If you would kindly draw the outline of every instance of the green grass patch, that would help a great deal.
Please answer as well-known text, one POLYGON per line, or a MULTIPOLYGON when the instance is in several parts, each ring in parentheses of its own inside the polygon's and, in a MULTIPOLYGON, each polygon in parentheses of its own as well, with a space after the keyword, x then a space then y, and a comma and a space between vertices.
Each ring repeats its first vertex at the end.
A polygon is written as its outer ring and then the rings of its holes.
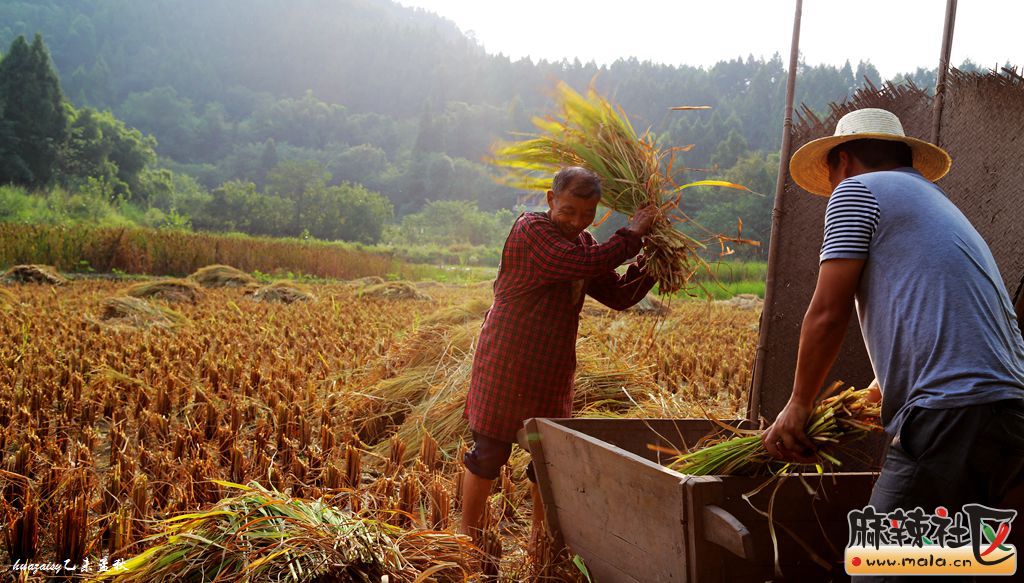
POLYGON ((710 263, 710 273, 702 271, 695 275, 695 280, 703 282, 715 279, 723 283, 732 283, 748 281, 764 281, 767 273, 767 262, 751 261, 722 261, 715 263, 710 263))
MULTIPOLYGON (((415 280, 430 280, 444 283, 463 284, 469 284, 493 280, 497 274, 497 268, 491 267, 414 264, 406 264, 403 270, 408 279, 415 280)), ((389 274, 388 279, 398 279, 397 274, 389 274)))

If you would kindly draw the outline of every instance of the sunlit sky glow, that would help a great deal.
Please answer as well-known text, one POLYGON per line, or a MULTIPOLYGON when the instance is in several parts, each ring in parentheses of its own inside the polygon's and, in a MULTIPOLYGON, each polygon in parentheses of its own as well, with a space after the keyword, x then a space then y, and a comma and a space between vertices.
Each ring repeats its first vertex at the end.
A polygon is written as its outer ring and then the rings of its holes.
MULTIPOLYGON (((471 34, 491 53, 502 53, 511 57, 556 60, 564 58, 608 64, 620 58, 634 57, 668 64, 711 65, 720 60, 752 55, 768 58, 777 52, 788 63, 795 0, 733 0, 677 1, 635 0, 624 2, 599 2, 579 0, 521 0, 501 2, 482 0, 397 0, 401 5, 419 7, 453 21, 464 32, 471 34)), ((938 62, 946 0, 804 0, 800 47, 803 58, 809 64, 871 61, 885 79, 921 67, 934 68, 938 62)), ((958 6, 951 62, 957 66, 967 57, 982 66, 1024 63, 1024 0, 964 0, 958 6)))

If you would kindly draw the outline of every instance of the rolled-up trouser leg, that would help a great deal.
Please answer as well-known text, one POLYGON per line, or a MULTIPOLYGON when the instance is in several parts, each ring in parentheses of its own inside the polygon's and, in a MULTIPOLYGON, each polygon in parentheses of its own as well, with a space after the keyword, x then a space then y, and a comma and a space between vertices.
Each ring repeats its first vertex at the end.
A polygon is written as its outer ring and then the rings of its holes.
MULTIPOLYGON (((470 472, 479 477, 492 480, 497 478, 500 474, 501 467, 507 463, 511 454, 513 444, 488 437, 473 431, 474 447, 464 455, 463 463, 470 472)), ((531 483, 536 483, 536 479, 532 459, 526 467, 526 476, 531 483)))

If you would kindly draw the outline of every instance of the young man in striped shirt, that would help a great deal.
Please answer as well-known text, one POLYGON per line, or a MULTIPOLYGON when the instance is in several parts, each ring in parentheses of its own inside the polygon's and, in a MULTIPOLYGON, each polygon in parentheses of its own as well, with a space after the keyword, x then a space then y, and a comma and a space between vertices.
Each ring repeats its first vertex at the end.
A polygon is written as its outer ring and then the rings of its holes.
POLYGON ((952 159, 939 147, 904 135, 899 118, 884 109, 861 109, 841 118, 834 135, 809 142, 794 155, 789 168, 796 183, 813 194, 829 196, 816 288, 802 324, 792 397, 762 439, 773 456, 793 461, 810 462, 815 447, 803 431, 818 392, 839 351, 855 306, 882 400, 882 422, 892 441, 869 503, 879 512, 921 507, 930 513, 940 506, 952 509, 971 502, 994 506, 1024 473, 1024 346, 1009 296, 988 246, 966 218, 933 182, 947 173, 952 159))

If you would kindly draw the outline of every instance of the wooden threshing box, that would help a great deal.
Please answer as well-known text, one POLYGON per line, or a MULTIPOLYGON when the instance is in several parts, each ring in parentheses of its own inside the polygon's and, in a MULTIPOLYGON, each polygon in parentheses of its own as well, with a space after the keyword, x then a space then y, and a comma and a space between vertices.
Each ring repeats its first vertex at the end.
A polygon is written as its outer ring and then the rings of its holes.
MULTIPOLYGON (((648 448, 648 444, 681 450, 717 428, 708 420, 575 419, 534 419, 527 421, 527 434, 551 532, 582 557, 595 582, 731 582, 772 580, 774 573, 774 547, 766 514, 774 497, 771 513, 777 536, 780 567, 789 581, 820 581, 832 579, 826 567, 831 567, 838 581, 846 578, 840 563, 847 536, 847 512, 866 505, 875 474, 860 472, 789 477, 753 493, 768 482, 766 477, 710 476, 686 476, 662 466, 666 456, 648 448), (785 529, 793 532, 826 563, 819 566, 785 529)), ((849 470, 857 469, 853 460, 848 461, 849 470)), ((880 449, 878 440, 867 449, 880 449)))
MULTIPOLYGON (((776 581, 774 549, 766 513, 772 494, 771 487, 744 499, 764 482, 763 478, 686 476, 663 467, 648 443, 682 450, 715 429, 707 420, 569 419, 534 419, 527 422, 529 442, 551 530, 583 558, 596 583, 639 582, 776 581)), ((1024 275, 1024 188, 1024 79, 1012 71, 984 76, 953 71, 948 80, 940 143, 954 158, 950 174, 939 183, 990 245, 1011 295, 1024 275)), ((800 325, 815 284, 826 199, 805 193, 789 181, 776 200, 777 224, 770 244, 777 248, 774 276, 769 278, 749 404, 749 418, 773 420, 788 399, 794 373, 800 325)), ((844 473, 785 479, 774 496, 773 519, 782 574, 789 581, 847 581, 841 561, 848 537, 847 512, 865 506, 875 477, 870 470, 879 466, 886 437, 881 435, 863 448, 867 461, 843 464, 844 473), (787 528, 831 567, 831 572, 816 563, 787 528)), ((793 131, 794 150, 807 141, 833 132, 837 119, 850 110, 863 107, 882 107, 898 114, 908 135, 929 140, 933 99, 921 90, 890 86, 862 90, 848 103, 835 106, 824 121, 807 111, 793 131)), ((874 377, 855 320, 830 378, 863 387, 874 377)), ((1024 485, 1013 492, 1003 506, 1024 510, 1024 485)))

